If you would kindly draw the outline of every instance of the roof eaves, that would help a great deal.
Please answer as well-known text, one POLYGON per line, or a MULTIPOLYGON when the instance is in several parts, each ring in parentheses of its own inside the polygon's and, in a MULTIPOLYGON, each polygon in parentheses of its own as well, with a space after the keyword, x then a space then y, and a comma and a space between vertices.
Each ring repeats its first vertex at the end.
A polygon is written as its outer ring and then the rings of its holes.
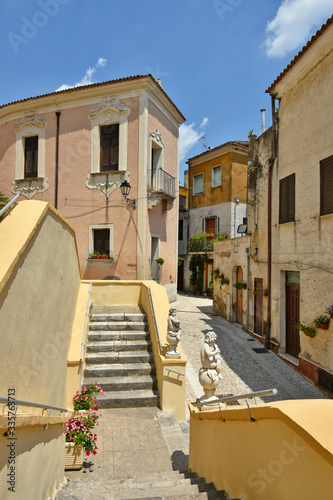
POLYGON ((312 45, 333 22, 333 14, 319 30, 318 30, 301 50, 288 65, 280 74, 276 79, 265 92, 270 94, 277 84, 289 71, 312 45))
POLYGON ((193 157, 189 158, 186 162, 188 165, 190 161, 191 161, 198 158, 213 152, 219 149, 220 148, 230 145, 239 146, 247 148, 249 147, 249 141, 229 141, 213 148, 203 152, 193 157))

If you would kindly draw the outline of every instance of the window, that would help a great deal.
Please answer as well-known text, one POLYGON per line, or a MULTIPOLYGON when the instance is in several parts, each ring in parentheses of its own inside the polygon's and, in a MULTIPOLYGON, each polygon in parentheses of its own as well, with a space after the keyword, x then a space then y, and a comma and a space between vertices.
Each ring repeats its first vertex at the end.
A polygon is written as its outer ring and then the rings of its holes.
POLYGON ((94 249, 94 253, 98 253, 101 255, 109 255, 110 253, 110 230, 108 229, 94 229, 93 232, 94 249))
POLYGON ((221 185, 221 171, 222 173, 221 165, 219 166, 213 167, 212 172, 212 187, 222 186, 221 185))
POLYGON ((213 233, 215 237, 216 231, 216 217, 212 218, 206 218, 205 221, 205 231, 208 233, 213 233))
POLYGON ((193 195, 203 193, 203 185, 204 175, 202 172, 201 174, 195 175, 193 178, 194 185, 193 188, 193 195))
POLYGON ((333 155, 320 162, 320 215, 324 215, 333 213, 333 155))
POLYGON ((100 149, 101 153, 100 164, 100 172, 113 171, 118 171, 119 144, 119 123, 100 127, 100 149))
POLYGON ((295 219, 295 174, 292 175, 280 180, 279 191, 279 223, 281 224, 294 221, 295 219))
POLYGON ((24 178, 33 178, 38 177, 38 136, 33 136, 31 137, 26 137, 24 141, 24 178))
POLYGON ((179 220, 178 236, 178 240, 181 241, 183 240, 183 222, 184 222, 183 220, 179 220))

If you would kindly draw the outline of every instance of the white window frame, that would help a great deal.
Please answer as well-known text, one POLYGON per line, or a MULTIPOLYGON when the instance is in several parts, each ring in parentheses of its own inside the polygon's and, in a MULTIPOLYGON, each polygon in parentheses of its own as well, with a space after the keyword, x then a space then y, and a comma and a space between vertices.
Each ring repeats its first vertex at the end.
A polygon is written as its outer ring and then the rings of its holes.
POLYGON ((223 186, 222 185, 222 166, 220 163, 219 165, 213 166, 212 169, 212 188, 217 187, 223 186), (218 167, 220 170, 220 179, 219 184, 214 184, 215 177, 214 176, 214 172, 218 167))
POLYGON ((103 229, 109 229, 110 235, 109 241, 110 249, 110 258, 114 260, 114 252, 113 248, 114 240, 114 225, 113 223, 110 223, 106 224, 97 224, 89 225, 89 232, 88 251, 88 255, 94 253, 94 230, 103 229))
POLYGON ((29 111, 15 127, 16 139, 16 151, 15 174, 15 180, 19 180, 24 179, 25 151, 25 138, 33 136, 38 136, 38 156, 37 175, 40 179, 45 177, 45 133, 47 124, 44 118, 40 118, 37 114, 29 111))
POLYGON ((128 131, 128 118, 130 111, 128 104, 124 104, 117 98, 108 97, 103 100, 97 108, 90 113, 89 118, 91 122, 91 173, 100 173, 100 130, 101 126, 119 123, 119 146, 118 171, 112 172, 110 174, 115 174, 120 171, 123 172, 127 170, 127 153, 128 131))
POLYGON ((203 194, 204 190, 204 174, 202 171, 201 173, 195 174, 193 177, 193 194, 194 196, 199 194, 203 194), (202 176, 202 191, 198 192, 195 192, 195 187, 196 189, 195 182, 195 178, 201 176, 202 176))

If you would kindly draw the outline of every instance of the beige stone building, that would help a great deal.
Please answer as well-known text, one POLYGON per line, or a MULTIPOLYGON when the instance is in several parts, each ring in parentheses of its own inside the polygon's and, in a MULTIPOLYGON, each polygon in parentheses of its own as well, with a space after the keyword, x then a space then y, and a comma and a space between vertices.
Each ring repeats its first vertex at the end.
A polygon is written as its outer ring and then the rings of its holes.
POLYGON ((72 224, 76 233, 82 277, 86 279, 153 279, 165 285, 171 299, 176 293, 177 266, 178 182, 178 128, 185 118, 152 75, 130 77, 66 90, 7 104, 0 107, 0 189, 9 198, 18 193, 20 198, 47 201, 57 208, 72 224), (119 187, 124 183, 132 187, 125 198, 119 187), (95 253, 104 254, 104 259, 92 258, 95 253), (162 268, 156 261, 160 256, 165 262, 162 268))
POLYGON ((242 318, 237 312, 237 299, 234 291, 228 294, 217 287, 214 294, 214 306, 217 311, 233 321, 237 320, 269 347, 275 347, 269 340, 279 344, 279 355, 313 380, 317 385, 333 393, 333 361, 332 320, 327 331, 316 327, 315 319, 325 314, 325 309, 333 303, 332 287, 333 283, 332 249, 333 229, 333 116, 332 112, 333 64, 333 17, 317 33, 279 76, 267 91, 272 96, 273 126, 251 144, 248 183, 248 242, 243 244, 247 257, 232 252, 232 242, 222 242, 215 245, 214 267, 227 265, 231 285, 236 278, 233 273, 237 266, 242 266, 242 275, 248 277, 246 297, 243 301, 242 318), (315 329, 316 337, 310 337, 295 327, 300 324, 315 329))

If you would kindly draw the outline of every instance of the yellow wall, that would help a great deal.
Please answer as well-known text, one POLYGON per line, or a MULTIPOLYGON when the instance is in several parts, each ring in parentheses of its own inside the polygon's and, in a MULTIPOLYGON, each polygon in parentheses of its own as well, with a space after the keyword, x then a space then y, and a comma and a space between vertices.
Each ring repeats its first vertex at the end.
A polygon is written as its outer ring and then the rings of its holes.
POLYGON ((211 410, 200 414, 191 404, 190 439, 190 450, 189 465, 192 470, 205 477, 207 481, 213 481, 218 489, 226 489, 230 496, 250 500, 270 500, 293 499, 311 500, 315 498, 326 500, 333 498, 333 442, 331 429, 333 424, 333 406, 331 401, 323 400, 310 400, 308 401, 284 401, 251 408, 251 415, 256 421, 250 423, 247 408, 243 407, 219 411, 211 410))
POLYGON ((37 201, 25 201, 18 204, 9 216, 0 225, 0 308, 1 342, 3 355, 0 366, 0 394, 6 396, 8 388, 15 388, 17 399, 27 400, 62 407, 66 406, 66 363, 74 312, 80 281, 80 275, 74 233, 57 212, 48 203, 37 201))

